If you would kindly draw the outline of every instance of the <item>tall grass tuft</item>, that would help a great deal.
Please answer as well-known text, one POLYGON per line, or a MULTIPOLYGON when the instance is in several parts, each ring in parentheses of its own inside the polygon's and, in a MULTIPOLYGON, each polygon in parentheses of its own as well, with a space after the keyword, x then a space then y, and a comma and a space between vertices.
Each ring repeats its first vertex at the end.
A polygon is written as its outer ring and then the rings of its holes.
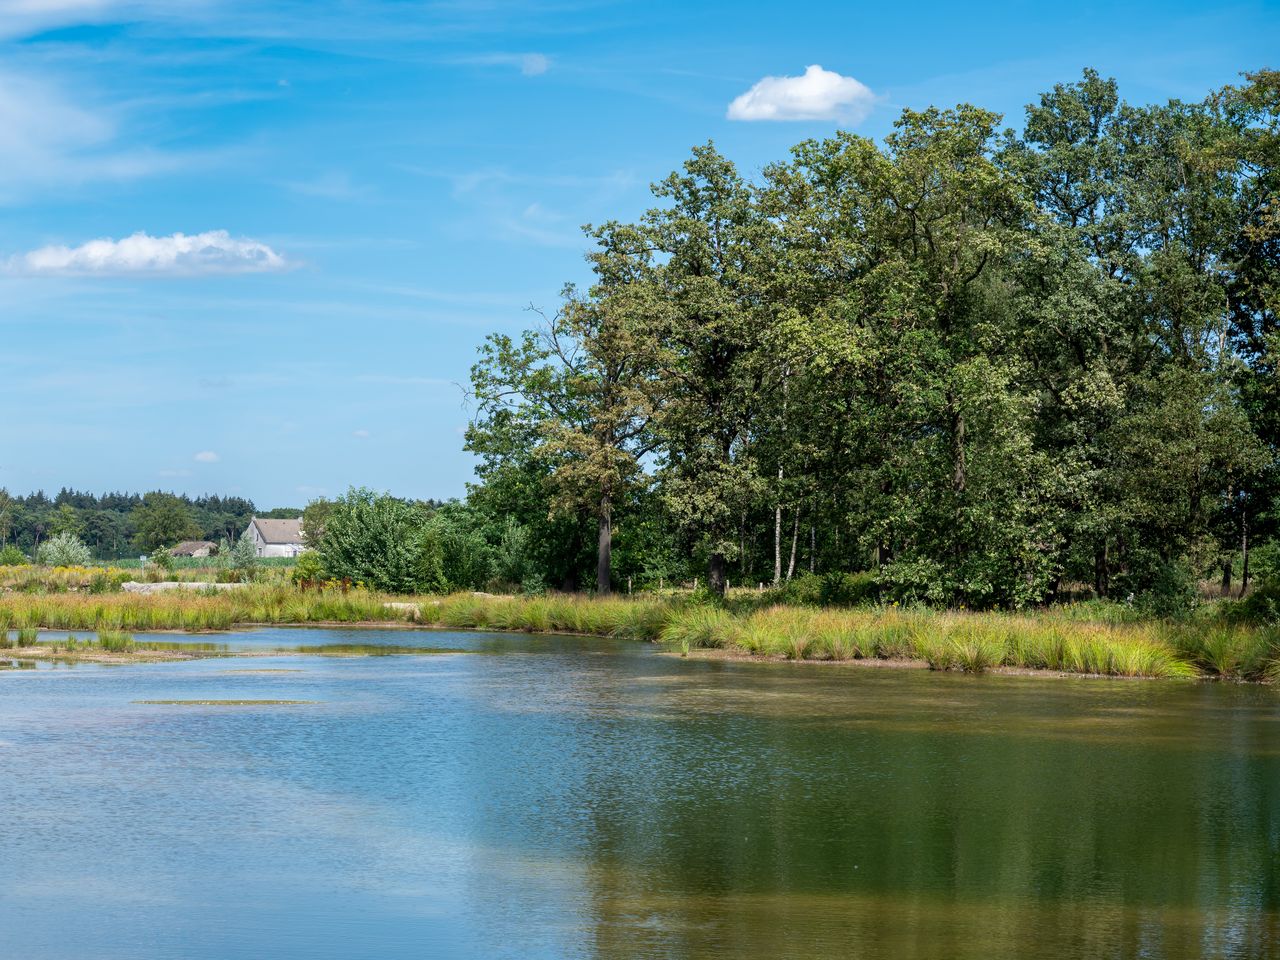
POLYGON ((683 648, 718 648, 727 646, 734 642, 738 631, 738 622, 733 615, 717 606, 690 606, 663 627, 659 638, 663 644, 683 648))
POLYGON ((98 644, 101 649, 108 652, 129 653, 136 651, 136 645, 133 635, 127 632, 118 630, 100 630, 98 634, 98 644))

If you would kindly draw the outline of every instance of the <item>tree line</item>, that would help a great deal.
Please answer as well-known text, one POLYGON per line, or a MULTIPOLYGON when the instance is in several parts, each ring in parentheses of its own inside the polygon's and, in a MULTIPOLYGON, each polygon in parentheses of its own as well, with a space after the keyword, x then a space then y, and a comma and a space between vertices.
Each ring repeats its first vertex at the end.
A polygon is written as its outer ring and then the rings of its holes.
POLYGON ((83 542, 97 559, 118 559, 149 553, 161 547, 171 547, 184 540, 234 541, 245 531, 252 516, 297 518, 302 510, 284 508, 258 514, 251 499, 210 495, 193 497, 158 491, 143 494, 119 492, 97 495, 65 488, 51 499, 41 490, 22 497, 0 488, 0 549, 9 546, 33 558, 41 544, 60 534, 70 534, 83 542))
POLYGON ((466 509, 520 526, 540 575, 552 586, 614 590, 626 579, 701 578, 715 592, 732 583, 782 582, 798 572, 866 571, 883 596, 981 607, 1030 605, 1082 592, 1126 596, 1220 577, 1223 589, 1247 587, 1257 546, 1275 537, 1280 401, 1280 72, 1259 71, 1198 101, 1135 106, 1121 101, 1116 83, 1087 69, 1079 81, 1058 85, 1028 106, 1021 133, 1003 129, 1001 116, 972 105, 904 112, 881 142, 845 132, 806 141, 752 178, 708 142, 652 190, 658 203, 638 219, 589 227, 591 285, 566 288, 561 306, 520 336, 490 335, 471 374, 474 416, 465 441, 480 463, 466 509))

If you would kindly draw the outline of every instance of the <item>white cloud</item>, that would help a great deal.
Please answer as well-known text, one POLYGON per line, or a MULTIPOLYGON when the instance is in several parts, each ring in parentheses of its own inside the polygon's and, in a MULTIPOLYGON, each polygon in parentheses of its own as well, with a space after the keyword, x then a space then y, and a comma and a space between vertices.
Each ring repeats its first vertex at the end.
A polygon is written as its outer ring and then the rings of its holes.
POLYGON ((190 235, 180 233, 156 237, 140 232, 119 240, 106 238, 90 241, 77 247, 55 245, 43 247, 15 257, 9 261, 10 271, 25 274, 87 275, 197 275, 275 271, 288 268, 290 264, 267 244, 252 239, 232 237, 225 229, 190 235))
POLYGON ((548 57, 539 53, 528 53, 521 56, 521 71, 523 75, 530 76, 540 75, 544 73, 549 69, 550 61, 548 57))
POLYGON ((834 120, 857 124, 868 115, 877 100, 872 91, 856 79, 823 69, 820 65, 810 65, 800 77, 781 77, 767 76, 732 101, 727 112, 728 119, 750 121, 834 120))
POLYGON ((203 463, 215 463, 219 461, 219 456, 216 452, 210 451, 201 451, 194 455, 195 461, 203 463))
POLYGON ((370 432, 366 429, 358 429, 353 432, 353 436, 357 438, 364 439, 370 437, 370 432))

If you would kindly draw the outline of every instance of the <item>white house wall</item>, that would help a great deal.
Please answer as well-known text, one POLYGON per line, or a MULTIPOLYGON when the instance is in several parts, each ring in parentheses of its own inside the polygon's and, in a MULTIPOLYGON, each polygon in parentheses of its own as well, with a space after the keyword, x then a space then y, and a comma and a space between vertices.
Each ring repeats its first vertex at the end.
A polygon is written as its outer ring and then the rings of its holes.
POLYGON ((295 557, 303 550, 303 546, 292 544, 265 544, 255 539, 256 552, 259 557, 295 557))

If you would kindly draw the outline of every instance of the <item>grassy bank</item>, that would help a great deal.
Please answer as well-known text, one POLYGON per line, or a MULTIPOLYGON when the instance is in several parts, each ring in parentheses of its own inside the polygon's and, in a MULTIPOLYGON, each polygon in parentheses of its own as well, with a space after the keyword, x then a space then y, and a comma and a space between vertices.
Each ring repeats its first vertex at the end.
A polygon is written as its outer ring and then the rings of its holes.
POLYGON ((98 630, 103 628, 133 631, 177 630, 193 631, 226 630, 240 623, 384 622, 403 618, 408 614, 384 607, 388 597, 364 591, 302 591, 287 585, 253 585, 240 589, 215 593, 200 591, 174 591, 152 595, 73 593, 11 594, 0 596, 0 629, 17 629, 34 626, 59 630, 98 630))
POLYGON ((1217 677, 1256 681, 1280 681, 1280 627, 1237 627, 1209 618, 1190 624, 1134 620, 1122 610, 1084 605, 1023 614, 947 612, 889 607, 830 609, 756 604, 744 601, 718 606, 670 597, 592 599, 572 596, 518 597, 460 594, 447 597, 395 597, 364 591, 304 591, 278 584, 253 586, 221 593, 173 592, 154 595, 61 593, 0 595, 0 629, 30 631, 34 628, 95 631, 226 630, 238 624, 377 623, 408 620, 437 627, 571 633, 655 641, 685 653, 701 648, 721 649, 749 656, 806 660, 915 660, 937 669, 976 672, 1005 667, 1131 677, 1217 677))

